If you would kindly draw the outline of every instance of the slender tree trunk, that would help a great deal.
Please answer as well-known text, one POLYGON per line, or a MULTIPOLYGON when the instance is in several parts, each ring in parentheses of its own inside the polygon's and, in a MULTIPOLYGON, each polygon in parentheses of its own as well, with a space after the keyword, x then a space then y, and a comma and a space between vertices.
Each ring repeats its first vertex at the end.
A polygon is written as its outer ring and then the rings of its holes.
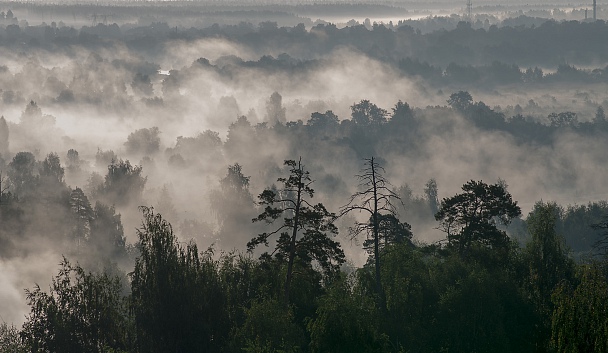
POLYGON ((6 184, 6 179, 2 177, 2 173, 0 170, 0 204, 1 204, 3 200, 2 200, 4 192, 5 191, 8 189, 8 186, 4 185, 6 186, 2 187, 3 184, 6 184))
POLYGON ((374 249, 375 265, 375 275, 376 293, 377 291, 379 306, 383 311, 385 307, 384 300, 384 296, 382 288, 380 270, 379 237, 379 230, 378 207, 378 200, 376 178, 376 174, 374 162, 374 158, 372 156, 371 161, 371 169, 372 175, 373 195, 374 204, 373 223, 374 249))
MULTIPOLYGON (((292 279, 293 267, 295 256, 296 240, 298 228, 299 220, 299 216, 301 201, 301 195, 303 187, 302 184, 302 172, 300 173, 298 183, 297 197, 295 205, 294 220, 292 234, 290 243, 288 264, 284 292, 284 296, 285 304, 289 305, 290 287, 291 281, 292 279)), ((302 171, 301 162, 301 158, 298 164, 298 170, 301 172, 302 171)))

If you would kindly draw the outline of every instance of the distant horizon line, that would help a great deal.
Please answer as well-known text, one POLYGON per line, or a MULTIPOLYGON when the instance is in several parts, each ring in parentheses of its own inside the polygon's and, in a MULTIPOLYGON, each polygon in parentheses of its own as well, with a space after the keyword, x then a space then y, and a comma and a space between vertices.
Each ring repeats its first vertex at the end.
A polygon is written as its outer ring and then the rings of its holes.
MULTIPOLYGON (((94 4, 129 3, 148 4, 181 3, 194 3, 217 6, 233 5, 242 6, 279 5, 288 5, 292 6, 303 5, 368 5, 377 6, 400 7, 404 5, 424 5, 433 7, 440 4, 448 4, 452 7, 462 7, 466 6, 466 1, 433 0, 435 1, 413 0, 392 1, 386 0, 366 0, 362 1, 342 0, 102 0, 63 0, 59 1, 37 0, 2 0, 0 4, 4 5, 9 4, 42 4, 53 5, 94 4)), ((472 1, 473 7, 493 6, 501 8, 523 7, 526 8, 549 8, 553 6, 565 6, 568 8, 578 8, 582 6, 591 6, 594 4, 590 1, 579 1, 577 4, 566 0, 555 0, 549 3, 539 1, 533 2, 522 0, 513 1, 507 4, 499 0, 483 0, 481 1, 472 1)))

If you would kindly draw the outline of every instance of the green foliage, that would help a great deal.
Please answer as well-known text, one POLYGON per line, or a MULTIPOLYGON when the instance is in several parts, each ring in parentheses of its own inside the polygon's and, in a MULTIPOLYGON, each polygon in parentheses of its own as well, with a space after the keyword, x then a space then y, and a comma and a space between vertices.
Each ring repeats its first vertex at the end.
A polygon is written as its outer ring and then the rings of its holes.
POLYGON ((104 183, 98 188, 97 192, 108 204, 125 205, 131 202, 140 202, 147 177, 142 177, 142 166, 132 166, 128 160, 124 162, 122 159, 117 161, 114 159, 108 167, 108 171, 104 179, 104 183))
POLYGON ((525 283, 527 289, 541 314, 546 320, 546 324, 548 329, 552 309, 551 300, 551 294, 557 285, 564 280, 572 280, 574 272, 574 263, 568 256, 568 252, 565 246, 563 237, 556 233, 556 223, 559 216, 559 209, 556 203, 537 202, 526 221, 527 226, 532 238, 526 245, 524 256, 529 270, 525 283))
POLYGON ((105 151, 98 148, 98 150, 95 156, 96 165, 101 168, 102 167, 106 167, 118 161, 118 157, 117 156, 113 150, 109 150, 105 151))
POLYGON ((243 176, 242 170, 242 166, 237 163, 233 165, 228 167, 228 173, 220 182, 222 190, 229 192, 233 192, 238 195, 242 197, 246 197, 249 195, 248 199, 250 198, 249 191, 248 192, 250 177, 243 176))
POLYGON ((296 259, 309 266, 315 263, 320 266, 326 276, 331 277, 345 260, 345 256, 338 242, 331 239, 330 235, 337 235, 337 227, 332 223, 336 216, 331 213, 320 203, 313 205, 306 200, 313 197, 314 191, 310 186, 312 182, 308 171, 305 171, 300 161, 286 160, 284 164, 290 168, 289 178, 281 178, 277 180, 283 184, 283 188, 278 191, 266 189, 258 196, 261 205, 265 206, 264 211, 252 221, 256 222, 263 221, 270 224, 281 218, 283 222, 272 232, 259 234, 247 243, 248 250, 251 251, 260 244, 269 245, 268 241, 271 236, 279 234, 273 253, 278 259, 287 260, 287 268, 284 299, 289 303, 290 287, 293 275, 293 267, 296 259))
POLYGON ((87 197, 80 188, 75 188, 70 194, 69 205, 74 221, 73 237, 74 241, 78 243, 89 238, 91 233, 91 223, 94 218, 93 210, 87 197))
POLYGON ((313 136, 329 136, 334 133, 335 133, 340 123, 338 117, 330 109, 324 113, 320 113, 318 112, 312 113, 310 118, 307 123, 307 125, 311 131, 313 136))
POLYGON ((76 172, 80 171, 82 162, 79 156, 79 154, 77 150, 73 149, 69 149, 66 156, 67 158, 67 163, 66 161, 68 171, 73 173, 76 172))
POLYGON ((385 308, 385 302, 381 279, 381 242, 385 242, 403 240, 411 238, 410 224, 400 222, 397 218, 394 203, 402 199, 392 190, 392 186, 384 176, 385 171, 374 157, 364 160, 364 166, 357 178, 359 179, 359 191, 355 192, 348 203, 341 208, 340 216, 343 216, 351 212, 363 212, 369 215, 369 222, 356 222, 354 227, 349 229, 351 236, 354 238, 364 233, 369 241, 363 245, 370 249, 369 253, 373 255, 375 279, 375 290, 379 307, 385 308))
POLYGON ((98 201, 93 211, 94 217, 90 223, 90 235, 89 242, 93 249, 108 258, 119 260, 124 258, 126 254, 126 240, 120 214, 116 214, 114 206, 108 206, 98 201))
POLYGON ((151 155, 159 151, 160 147, 160 136, 159 138, 160 131, 158 127, 153 127, 151 128, 144 128, 137 130, 133 132, 128 136, 127 140, 124 144, 129 154, 151 155))
POLYGON ((156 207, 159 213, 163 214, 165 219, 171 222, 175 222, 179 219, 177 210, 175 208, 173 201, 172 193, 165 183, 160 191, 157 198, 156 207))
POLYGON ((559 113, 552 113, 548 115, 552 127, 560 128, 567 127, 576 127, 578 123, 577 113, 572 112, 563 112, 559 113))
POLYGON ((245 317, 245 309, 251 306, 252 301, 262 298, 270 298, 275 297, 279 293, 283 283, 277 275, 281 271, 281 267, 277 262, 267 258, 261 261, 257 261, 242 254, 231 253, 224 254, 220 260, 219 274, 226 295, 227 313, 229 319, 233 326, 240 326, 244 323, 245 317))
POLYGON ((36 190, 38 182, 38 172, 36 169, 37 162, 35 156, 29 152, 18 152, 9 164, 8 176, 14 191, 15 195, 19 198, 25 199, 32 196, 34 190, 36 190))
POLYGON ((48 186, 64 185, 64 169, 61 165, 59 156, 55 153, 50 153, 41 164, 40 172, 39 172, 41 180, 48 186))
POLYGON ((242 351, 255 353, 286 352, 301 352, 305 342, 305 338, 303 330, 294 321, 294 316, 291 309, 286 307, 279 301, 272 299, 261 299, 253 301, 250 307, 245 310, 245 321, 243 325, 236 330, 235 339, 240 345, 242 351))
POLYGON ((554 307, 552 319, 552 327, 551 344, 557 353, 592 352, 606 352, 608 348, 608 282, 606 278, 605 268, 596 263, 589 265, 585 265, 580 268, 580 284, 574 285, 566 281, 562 282, 553 293, 552 300, 554 307))
POLYGON ((414 114, 413 111, 408 103, 403 101, 399 100, 392 109, 392 113, 390 123, 394 126, 404 127, 408 127, 414 118, 414 114))
POLYGON ((121 278, 106 273, 96 274, 88 273, 78 265, 73 266, 64 257, 59 273, 53 280, 49 293, 43 292, 38 285, 32 290, 26 290, 26 297, 31 310, 21 332, 21 337, 32 352, 103 352, 112 349, 119 351, 130 349, 132 338, 131 320, 126 309, 126 300, 122 294, 121 278))
POLYGON ((439 210, 438 188, 437 183, 435 179, 431 178, 425 185, 424 192, 430 208, 433 214, 436 214, 439 210))
POLYGON ((9 325, 3 322, 4 323, 0 323, 0 352, 11 353, 25 353, 28 351, 26 346, 23 342, 19 334, 19 330, 15 326, 9 325))
POLYGON ((507 233, 495 227, 497 223, 508 224, 511 219, 520 215, 521 211, 503 185, 497 184, 489 185, 480 181, 476 182, 471 180, 462 186, 463 193, 443 199, 440 209, 434 217, 440 222, 440 229, 447 233, 447 239, 450 246, 455 249, 462 256, 468 256, 478 246, 488 248, 501 253, 503 258, 507 255, 511 245, 507 233))
POLYGON ((462 113, 467 111, 473 104, 473 99, 471 95, 466 91, 459 91, 451 94, 447 102, 452 108, 462 113))
POLYGON ((596 255, 600 257, 604 255, 606 249, 604 247, 605 237, 602 231, 606 228, 605 218, 608 213, 608 203, 604 200, 581 205, 569 205, 565 207, 555 204, 555 232, 565 238, 565 245, 569 248, 574 259, 579 260, 590 255, 596 255))
MULTIPOLYGON (((337 283, 337 266, 345 259, 333 239, 332 214, 322 206, 302 203, 300 210, 286 208, 300 190, 307 201, 314 195, 299 184, 304 175, 291 190, 283 188, 291 178, 280 179, 282 190, 268 189, 259 196, 265 210, 253 211, 253 199, 248 190, 249 181, 238 164, 230 167, 212 203, 221 231, 213 235, 242 241, 270 223, 283 229, 254 238, 253 243, 272 246, 259 260, 239 254, 225 255, 215 262, 209 253, 201 255, 193 244, 180 244, 167 223, 147 215, 139 262, 133 274, 132 312, 138 317, 139 347, 131 351, 280 351, 303 350, 326 351, 526 351, 543 349, 548 315, 554 313, 554 349, 561 351, 605 351, 605 274, 601 268, 585 267, 580 277, 572 281, 573 265, 558 234, 563 235, 580 257, 599 237, 588 225, 601 221, 608 210, 604 202, 550 211, 551 205, 540 204, 527 221, 531 240, 520 254, 497 224, 516 215, 516 204, 505 201, 512 214, 491 208, 477 212, 475 206, 492 204, 492 192, 473 186, 442 209, 449 246, 418 247, 410 243, 411 229, 394 214, 369 205, 391 195, 375 195, 377 184, 364 189, 358 207, 372 210, 359 219, 375 266, 367 265, 352 278, 337 283), (291 286, 290 306, 279 299, 285 281, 291 286), (256 225, 241 226, 236 219, 249 220, 260 212, 256 225), (386 295, 381 309, 373 303, 379 295, 386 295), (223 344, 226 337, 235 338, 236 345, 223 344), (309 337, 302 333, 302 322, 307 322, 309 337), (557 286, 553 303, 547 299, 557 286)), ((320 23, 308 32, 304 23, 292 29, 272 23, 230 25, 184 30, 157 23, 120 33, 117 25, 77 30, 64 25, 34 28, 12 24, 3 31, 2 45, 25 50, 35 50, 36 43, 63 46, 112 47, 127 48, 170 42, 182 37, 195 44, 197 38, 228 37, 239 45, 279 53, 281 44, 290 43, 295 48, 313 48, 305 59, 264 56, 258 61, 227 57, 212 61, 202 58, 182 70, 173 70, 163 83, 164 96, 137 101, 121 83, 103 79, 110 77, 134 78, 132 89, 145 97, 154 93, 150 78, 157 64, 137 63, 138 58, 112 60, 94 54, 70 76, 68 69, 46 69, 32 57, 23 67, 1 66, 3 109, 10 111, 32 93, 47 105, 66 99, 79 103, 74 108, 103 104, 102 113, 126 107, 118 116, 151 108, 180 113, 171 123, 179 123, 181 114, 191 115, 181 93, 217 98, 217 90, 194 92, 188 81, 198 75, 212 76, 225 83, 238 83, 242 73, 264 73, 271 77, 303 77, 324 65, 323 53, 339 44, 370 55, 374 64, 387 65, 427 80, 420 95, 444 95, 443 91, 464 82, 473 83, 476 92, 489 91, 502 84, 560 86, 565 80, 606 84, 608 69, 580 69, 563 62, 606 62, 606 45, 586 46, 580 38, 605 38, 608 30, 605 22, 550 21, 533 27, 544 19, 523 16, 489 28, 490 23, 457 23, 459 16, 400 21, 399 25, 350 22, 346 29, 320 23), (532 67, 522 76, 515 63, 534 62, 548 68, 561 64, 555 74, 532 67), (95 39, 92 33, 115 36, 111 41, 95 39), (23 84, 29 76, 41 85, 23 84), (514 29, 507 23, 525 24, 514 29)), ((227 160, 241 160, 261 167, 270 160, 263 153, 251 159, 252 151, 294 151, 305 145, 308 156, 323 156, 317 164, 332 204, 347 188, 337 170, 352 163, 352 155, 365 156, 381 150, 393 163, 436 152, 422 147, 436 147, 438 139, 477 133, 479 128, 492 131, 488 136, 540 150, 549 160, 549 187, 571 187, 578 172, 567 159, 551 155, 565 132, 570 139, 601 141, 608 130, 604 112, 591 92, 574 92, 577 102, 545 96, 528 101, 528 107, 491 108, 464 91, 450 95, 449 107, 411 107, 399 100, 390 113, 365 100, 352 105, 352 119, 341 120, 327 108, 336 105, 326 99, 302 103, 290 95, 289 112, 296 119, 317 108, 306 125, 299 121, 287 123, 281 95, 273 93, 266 108, 268 122, 253 127, 244 116, 230 127, 226 143, 213 131, 178 139, 167 155, 171 165, 196 175, 227 160), (582 111, 545 114, 543 108, 567 103, 582 111), (582 121, 592 110, 598 109, 593 123, 582 121), (519 114, 506 122, 501 112, 519 114), (543 114, 550 126, 537 121, 543 114)), ((120 216, 113 207, 97 204, 93 210, 82 189, 68 190, 58 155, 37 151, 63 138, 51 125, 53 120, 31 101, 18 124, 0 118, 0 168, 11 177, 6 183, 0 174, 0 253, 2 260, 23 255, 49 243, 60 250, 71 235, 93 251, 78 254, 117 257, 126 247, 120 216), (8 169, 9 136, 19 145, 31 145, 31 152, 18 153, 8 169), (49 141, 34 141, 42 130, 49 141)), ((94 301, 76 285, 78 274, 72 271, 69 286, 60 281, 50 294, 32 294, 36 312, 54 318, 43 322, 61 334, 38 334, 36 340, 70 342, 55 351, 123 350, 98 344, 81 321, 97 319, 85 304, 94 301)), ((98 167, 112 166, 96 197, 119 207, 140 201, 145 180, 139 167, 128 167, 111 151, 98 153, 98 167)), ((440 212, 436 183, 428 183, 424 197, 404 197, 409 223, 429 226, 421 215, 440 212)), ((158 154, 160 143, 158 128, 135 130, 123 147, 129 154, 158 154)), ((66 170, 71 184, 78 180, 76 171, 89 172, 75 150, 69 150, 66 170)), ((216 119, 241 113, 234 97, 222 97, 216 119)), ((14 328, 0 327, 1 344, 18 345, 14 328)), ((214 233, 201 219, 189 222, 190 233, 214 233)), ((340 6, 315 4, 308 9, 336 11, 340 6)), ((572 153, 587 168, 584 149, 572 153)), ((168 202, 162 212, 166 220, 174 211, 168 202)), ((207 103, 198 101, 193 107, 214 110, 207 103)), ((366 11, 371 8, 354 4, 351 10, 366 11)), ((128 310, 123 305, 118 310, 129 320, 128 310)), ((252 108, 249 121, 260 121, 252 108)), ((9 10, 6 23, 17 22, 9 10)), ((537 159, 523 157, 524 166, 537 159)), ((409 195, 406 186, 398 195, 409 195)), ((553 16, 566 16, 556 9, 553 16)), ((597 245, 606 245, 604 236, 597 245)))
POLYGON ((266 115, 267 121, 273 125, 278 124, 285 124, 286 120, 286 108, 282 104, 282 96, 277 92, 273 92, 269 99, 266 103, 266 115))
POLYGON ((439 296, 431 277, 432 260, 425 257, 418 249, 414 249, 410 244, 404 243, 400 244, 394 244, 384 249, 383 257, 384 261, 381 274, 386 297, 387 312, 383 318, 384 326, 394 347, 401 347, 406 351, 421 351, 428 347, 433 337, 438 331, 433 330, 436 306, 439 296))
MULTIPOLYGON (((556 205, 538 203, 527 221, 533 238, 520 259, 515 251, 505 258, 488 256, 482 261, 471 261, 455 252, 437 247, 417 247, 408 242, 387 241, 381 249, 381 278, 386 306, 378 306, 373 265, 369 264, 350 275, 324 277, 313 265, 318 254, 314 252, 295 252, 289 306, 282 299, 289 251, 276 248, 274 256, 266 253, 258 260, 237 253, 223 254, 219 260, 213 260, 211 249, 200 255, 194 242, 181 246, 169 223, 149 208, 143 208, 144 222, 138 231, 140 255, 131 274, 131 297, 126 302, 119 278, 108 274, 94 275, 65 262, 48 295, 37 288, 27 294, 32 311, 20 334, 23 343, 15 339, 15 329, 4 332, 0 337, 19 349, 27 347, 27 351, 96 352, 193 352, 387 352, 391 351, 416 352, 522 352, 547 350, 549 342, 546 326, 546 297, 572 265, 555 233, 556 205)), ((551 344, 558 352, 603 351, 607 329, 605 304, 608 287, 601 267, 584 268, 579 285, 561 281, 554 293, 551 344)), ((93 219, 119 220, 111 208, 99 205, 93 213, 93 219)), ((490 252, 483 244, 470 245, 476 255, 490 252)))
POLYGON ((357 126, 364 127, 375 126, 379 126, 387 122, 388 112, 384 109, 380 108, 376 105, 368 100, 363 100, 351 106, 352 116, 352 120, 357 126))
MULTIPOLYGON (((378 228, 378 233, 379 247, 381 251, 390 244, 401 244, 406 243, 411 244, 411 240, 412 236, 411 227, 407 222, 400 222, 396 216, 392 214, 381 214, 377 216, 378 228)), ((372 238, 366 238, 363 243, 363 247, 373 258, 375 241, 373 237, 372 238)), ((373 224, 373 217, 370 217, 369 224, 373 224)))
POLYGON ((594 212, 597 219, 597 212, 598 208, 601 209, 600 214, 602 214, 602 220, 594 222, 590 227, 597 233, 599 233, 599 235, 596 234, 596 239, 593 245, 594 252, 600 256, 604 259, 608 258, 608 219, 603 209, 607 209, 607 205, 604 201, 604 203, 597 203, 589 204, 588 208, 588 212, 585 212, 587 217, 583 220, 584 224, 589 222, 589 218, 593 218, 594 212))
POLYGON ((220 190, 213 190, 210 194, 210 199, 214 206, 212 211, 219 226, 218 235, 224 248, 233 247, 242 248, 242 238, 250 236, 252 229, 246 226, 255 214, 254 200, 249 190, 249 183, 250 177, 243 174, 242 170, 242 166, 237 163, 228 167, 226 176, 220 180, 220 190))
POLYGON ((533 309, 517 287, 517 283, 510 278, 507 272, 500 269, 490 269, 475 263, 463 261, 459 256, 451 256, 443 262, 438 263, 432 270, 432 276, 440 296, 437 303, 436 322, 429 345, 436 351, 477 352, 525 352, 532 351, 534 346, 533 334, 536 321, 533 309))
POLYGON ((225 330, 225 298, 217 273, 217 263, 210 258, 210 253, 200 257, 195 243, 188 243, 185 249, 179 245, 171 227, 159 214, 155 214, 151 208, 141 207, 144 217, 143 225, 138 231, 140 256, 136 259, 135 268, 131 276, 132 306, 137 332, 137 344, 139 352, 189 352, 202 350, 208 352, 218 351, 227 334, 225 330))
MULTIPOLYGON (((413 248, 405 244, 393 244, 384 249, 382 273, 383 286, 386 294, 386 310, 379 317, 379 331, 387 335, 392 349, 407 352, 436 352, 445 351, 468 352, 499 352, 530 351, 534 348, 538 321, 533 305, 519 287, 519 283, 510 268, 488 267, 480 263, 465 260, 453 253, 437 253, 433 247, 413 248)), ((358 271, 357 284, 358 291, 350 295, 356 298, 358 292, 373 299, 373 271, 365 267, 358 271)))
POLYGON ((310 348, 311 352, 379 352, 388 351, 388 337, 379 330, 380 317, 375 305, 374 301, 371 297, 364 295, 351 285, 352 280, 343 276, 341 280, 337 281, 328 289, 327 294, 320 298, 315 318, 309 321, 307 326, 311 336, 310 348))

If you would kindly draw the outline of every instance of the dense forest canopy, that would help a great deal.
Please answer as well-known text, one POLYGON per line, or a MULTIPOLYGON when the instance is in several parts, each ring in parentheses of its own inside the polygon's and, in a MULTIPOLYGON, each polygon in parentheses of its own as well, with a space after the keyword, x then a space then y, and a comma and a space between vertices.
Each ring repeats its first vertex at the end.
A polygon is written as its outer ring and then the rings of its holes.
POLYGON ((0 317, 0 351, 22 352, 243 352, 386 352, 606 351, 606 330, 608 194, 607 185, 608 29, 601 6, 594 21, 582 12, 586 5, 564 7, 476 4, 472 14, 437 3, 314 3, 248 4, 166 3, 58 4, 0 2, 0 317))

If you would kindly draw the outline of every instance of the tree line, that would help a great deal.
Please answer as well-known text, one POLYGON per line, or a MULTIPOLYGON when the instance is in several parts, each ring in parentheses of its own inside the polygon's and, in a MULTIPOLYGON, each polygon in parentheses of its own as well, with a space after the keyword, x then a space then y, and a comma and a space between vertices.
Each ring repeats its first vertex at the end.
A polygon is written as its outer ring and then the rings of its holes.
MULTIPOLYGON (((62 352, 241 352, 324 352, 477 351, 481 352, 512 351, 600 352, 606 350, 606 290, 608 286, 605 259, 577 263, 570 257, 562 236, 557 233, 558 205, 538 201, 524 223, 531 237, 523 246, 508 236, 503 226, 520 216, 521 210, 503 183, 490 184, 473 180, 463 185, 460 193, 440 201, 435 217, 446 238, 442 242, 431 244, 414 243, 410 226, 396 212, 401 202, 376 158, 365 159, 359 174, 360 189, 335 213, 314 202, 314 179, 301 159, 285 161, 284 175, 258 195, 259 215, 251 221, 264 223, 263 231, 247 242, 248 254, 237 251, 216 253, 214 247, 200 252, 195 242, 181 242, 169 222, 151 207, 141 207, 142 223, 138 229, 132 270, 125 274, 112 262, 92 272, 64 258, 48 291, 36 286, 25 291, 30 310, 23 328, 2 325, 0 344, 3 351, 62 352), (347 263, 340 243, 335 241, 337 219, 353 212, 362 214, 349 233, 370 253, 366 264, 358 269, 347 263), (266 251, 253 255, 254 249, 262 245, 266 251)), ((38 182, 62 182, 52 154, 42 162, 38 182)), ((247 179, 236 165, 229 168, 226 182, 238 190, 247 179)), ((81 221, 86 204, 73 203, 72 214, 81 221)))
MULTIPOLYGON (((249 188, 250 179, 239 164, 229 166, 217 189, 209 195, 218 224, 217 239, 238 242, 240 251, 224 252, 212 247, 200 252, 195 241, 182 242, 201 230, 200 224, 184 221, 178 226, 167 221, 175 211, 171 205, 141 208, 142 221, 136 244, 127 244, 118 208, 142 204, 146 182, 142 167, 118 158, 114 152, 97 150, 96 163, 107 165, 105 175, 92 175, 85 190, 66 186, 66 173, 78 173, 85 166, 76 149, 67 152, 65 168, 55 152, 38 161, 32 152, 17 152, 10 161, 1 160, 0 203, 2 257, 22 256, 24 250, 15 245, 37 233, 60 245, 65 257, 49 289, 35 286, 25 292, 31 310, 23 327, 2 326, 0 342, 6 350, 51 352, 278 351, 552 351, 602 351, 606 273, 604 262, 605 238, 596 234, 605 228, 606 203, 564 208, 554 203, 538 202, 524 221, 504 181, 492 184, 471 180, 455 195, 438 200, 437 183, 431 179, 426 185, 424 198, 415 198, 407 187, 392 186, 383 168, 389 163, 379 156, 363 159, 355 193, 339 202, 335 209, 315 200, 318 168, 308 169, 315 161, 303 158, 285 161, 283 167, 272 167, 281 176, 254 198, 249 188), (418 243, 409 221, 416 214, 433 217, 446 239, 434 244, 418 243), (358 267, 349 262, 337 234, 337 224, 352 217, 353 222, 345 235, 368 253, 367 264, 358 267), (593 245, 598 253, 592 259, 583 256, 593 245), (577 251, 576 262, 564 240, 577 251)), ((267 102, 267 123, 253 125, 243 116, 231 125, 225 143, 211 130, 194 137, 178 137, 175 147, 166 149, 168 166, 184 172, 218 151, 242 153, 241 143, 260 144, 275 131, 289 137, 291 151, 312 141, 329 146, 351 146, 358 157, 398 148, 414 150, 427 114, 400 101, 389 112, 366 100, 353 104, 351 118, 340 121, 332 111, 313 113, 308 121, 287 122, 278 92, 267 102)), ((508 119, 463 91, 451 94, 447 107, 428 108, 446 112, 453 110, 482 130, 510 131, 512 124, 534 124, 545 131, 548 145, 553 134, 565 130, 582 134, 603 134, 605 126, 600 114, 594 122, 580 124, 566 113, 549 125, 508 119)), ((155 157, 160 153, 159 129, 139 129, 128 136, 125 146, 130 154, 155 157)), ((8 124, 0 118, 0 133, 8 140, 8 124)), ((513 136, 529 141, 525 136, 512 129, 513 136)))
MULTIPOLYGON (((275 92, 266 103, 265 122, 253 124, 247 116, 241 116, 229 126, 226 138, 222 140, 217 132, 208 130, 193 136, 179 136, 173 145, 165 148, 161 143, 161 130, 156 127, 137 129, 127 136, 122 153, 141 161, 139 166, 122 159, 112 150, 97 150, 94 162, 83 159, 76 149, 70 149, 64 157, 65 166, 61 166, 60 155, 52 153, 40 161, 33 152, 19 152, 11 158, 9 139, 19 129, 31 130, 32 126, 47 118, 33 101, 28 104, 19 124, 8 123, 0 116, 0 162, 2 198, 6 210, 15 209, 10 221, 6 221, 6 234, 27 233, 32 219, 55 221, 52 214, 61 210, 68 215, 70 201, 80 210, 81 228, 88 229, 83 236, 88 237, 91 219, 97 206, 110 211, 101 213, 118 216, 110 207, 122 208, 141 204, 147 180, 142 168, 166 167, 184 174, 197 173, 208 165, 225 165, 226 161, 247 161, 251 156, 247 151, 256 146, 269 146, 269 142, 278 139, 284 142, 285 153, 294 155, 301 151, 308 160, 337 158, 342 151, 355 160, 367 156, 390 154, 402 155, 417 154, 425 155, 429 138, 452 131, 455 120, 464 118, 465 122, 482 131, 505 133, 519 144, 555 148, 563 134, 573 134, 583 139, 603 137, 608 130, 603 108, 599 106, 592 121, 580 121, 575 112, 550 113, 545 119, 522 113, 509 117, 504 112, 491 108, 482 101, 475 102, 467 91, 458 91, 449 96, 448 106, 415 108, 400 100, 389 111, 366 99, 352 105, 350 119, 341 119, 331 110, 313 113, 307 121, 287 121, 281 95, 275 92), (439 115, 446 117, 439 128, 432 125, 439 115), (72 189, 66 186, 66 179, 73 185, 83 185, 72 189), (309 146, 304 152, 300 146, 309 146), (8 224, 21 224, 15 228, 8 224), (93 162, 99 169, 91 168, 93 162)), ((254 198, 248 190, 249 178, 242 175, 242 165, 232 165, 233 169, 219 183, 219 189, 208 194, 209 201, 214 204, 210 214, 220 230, 219 238, 237 240, 245 232, 241 222, 254 216, 255 209, 251 206, 244 207, 238 203, 253 205, 254 198)), ((558 225, 569 246, 579 255, 590 250, 597 237, 590 225, 600 222, 607 207, 605 203, 598 202, 585 206, 570 206, 560 211, 558 225)), ((428 187, 423 197, 415 196, 407 184, 397 184, 395 189, 407 207, 407 216, 412 224, 422 221, 432 224, 434 215, 438 210, 437 187, 428 187)), ((322 196, 345 191, 343 176, 322 171, 322 163, 312 163, 313 172, 323 173, 318 183, 322 196)), ((163 205, 155 205, 171 222, 177 222, 169 191, 164 190, 163 205)), ((577 171, 566 165, 554 173, 564 187, 573 181, 577 171)), ((512 234, 524 241, 527 236, 517 221, 510 226, 512 234)), ((191 226, 202 228, 204 224, 181 222, 174 224, 182 231, 191 226)), ((269 167, 261 176, 262 181, 272 178, 277 167, 269 167)), ((9 244, 13 241, 10 236, 2 236, 3 242, 9 244)), ((262 158, 255 161, 258 165, 270 163, 262 158)), ((66 223, 58 224, 59 230, 66 227, 66 223)), ((577 151, 583 157, 587 151, 577 151)), ((397 212, 404 216, 402 209, 397 212)))

